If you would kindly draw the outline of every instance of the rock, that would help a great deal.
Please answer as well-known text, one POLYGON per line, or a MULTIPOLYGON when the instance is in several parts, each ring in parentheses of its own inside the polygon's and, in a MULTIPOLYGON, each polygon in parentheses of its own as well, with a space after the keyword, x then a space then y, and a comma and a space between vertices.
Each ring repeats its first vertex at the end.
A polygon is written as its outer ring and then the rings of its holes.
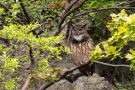
POLYGON ((60 82, 57 82, 45 90, 115 90, 117 89, 113 86, 107 81, 106 81, 104 77, 101 77, 97 74, 95 73, 91 76, 81 76, 77 78, 77 79, 72 82, 68 82, 70 81, 64 79, 59 81, 60 82))

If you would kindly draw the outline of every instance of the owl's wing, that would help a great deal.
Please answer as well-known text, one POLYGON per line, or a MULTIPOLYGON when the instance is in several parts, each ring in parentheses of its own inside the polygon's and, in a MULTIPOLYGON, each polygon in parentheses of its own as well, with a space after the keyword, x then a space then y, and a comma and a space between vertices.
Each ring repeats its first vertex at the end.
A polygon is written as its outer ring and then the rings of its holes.
POLYGON ((89 61, 89 57, 91 53, 92 49, 93 51, 94 45, 94 44, 92 40, 90 39, 85 42, 79 43, 75 44, 77 43, 72 43, 70 48, 71 50, 71 57, 73 61, 74 61, 76 65, 81 65, 87 63, 89 61))

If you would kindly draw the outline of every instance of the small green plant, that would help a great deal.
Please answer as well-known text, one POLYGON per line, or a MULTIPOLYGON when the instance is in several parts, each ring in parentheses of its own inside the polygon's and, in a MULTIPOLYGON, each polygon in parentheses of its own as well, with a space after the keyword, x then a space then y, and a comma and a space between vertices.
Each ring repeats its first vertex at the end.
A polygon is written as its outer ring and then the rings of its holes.
MULTIPOLYGON (((25 58, 28 59, 30 58, 25 57, 29 55, 30 54, 26 53, 23 57, 23 55, 18 53, 18 48, 20 48, 24 47, 24 51, 27 52, 29 51, 31 49, 27 47, 29 44, 35 53, 32 54, 35 60, 38 58, 39 59, 40 59, 37 66, 39 66, 34 71, 39 73, 32 73, 36 75, 34 76, 39 76, 41 75, 37 75, 42 73, 45 78, 47 79, 52 77, 56 77, 54 73, 56 72, 49 66, 49 61, 47 60, 54 58, 59 61, 62 57, 61 56, 62 53, 67 53, 68 55, 70 51, 69 48, 64 45, 64 43, 62 43, 62 39, 65 37, 61 35, 56 36, 44 37, 37 37, 31 33, 29 33, 29 31, 37 26, 37 24, 31 24, 23 26, 24 25, 11 24, 8 26, 4 26, 4 28, 0 31, 0 35, 3 39, 4 38, 8 39, 11 45, 9 46, 8 47, 3 44, 1 46, 1 50, 0 52, 2 56, 1 61, 2 64, 0 68, 1 68, 0 76, 3 81, 4 85, 4 88, 9 89, 11 86, 11 89, 16 87, 14 87, 15 80, 10 80, 13 79, 17 79, 17 76, 16 78, 12 78, 12 76, 17 69, 19 69, 21 61, 26 62, 29 60, 21 60, 25 58), (48 52, 46 56, 41 58, 40 56, 41 56, 43 52, 48 52), (60 43, 62 44, 59 46, 56 45, 60 43), (19 44, 24 44, 24 46, 19 44)), ((19 52, 21 52, 20 50, 19 52)), ((37 77, 39 78, 41 77, 37 77)))
POLYGON ((14 73, 14 71, 20 67, 18 59, 14 58, 10 58, 12 57, 6 55, 6 52, 3 52, 3 56, 1 58, 1 64, 0 69, 1 67, 0 74, 0 78, 2 79, 3 83, 2 82, 3 88, 4 88, 8 90, 12 90, 15 89, 15 79, 17 78, 12 78, 12 76, 14 73))

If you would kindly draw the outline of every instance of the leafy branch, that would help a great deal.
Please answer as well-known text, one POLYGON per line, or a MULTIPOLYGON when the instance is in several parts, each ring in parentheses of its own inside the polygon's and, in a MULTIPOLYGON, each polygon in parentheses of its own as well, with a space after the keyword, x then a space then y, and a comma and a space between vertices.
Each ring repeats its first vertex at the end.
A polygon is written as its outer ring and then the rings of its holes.
POLYGON ((23 0, 19 0, 21 7, 25 16, 27 20, 27 24, 28 22, 30 25, 31 19, 30 21, 30 17, 22 1, 23 0))
POLYGON ((6 10, 4 11, 9 11, 9 9, 4 5, 0 3, 0 7, 4 8, 6 10))

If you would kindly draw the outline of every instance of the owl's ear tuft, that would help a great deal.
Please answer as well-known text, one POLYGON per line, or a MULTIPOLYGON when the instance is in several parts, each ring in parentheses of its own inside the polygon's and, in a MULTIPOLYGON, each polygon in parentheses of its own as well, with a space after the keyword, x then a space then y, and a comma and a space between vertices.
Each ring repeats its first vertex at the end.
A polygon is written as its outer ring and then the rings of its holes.
POLYGON ((75 29, 75 25, 71 24, 72 28, 75 29))
POLYGON ((85 24, 81 26, 81 30, 83 28, 87 28, 87 24, 85 24))

